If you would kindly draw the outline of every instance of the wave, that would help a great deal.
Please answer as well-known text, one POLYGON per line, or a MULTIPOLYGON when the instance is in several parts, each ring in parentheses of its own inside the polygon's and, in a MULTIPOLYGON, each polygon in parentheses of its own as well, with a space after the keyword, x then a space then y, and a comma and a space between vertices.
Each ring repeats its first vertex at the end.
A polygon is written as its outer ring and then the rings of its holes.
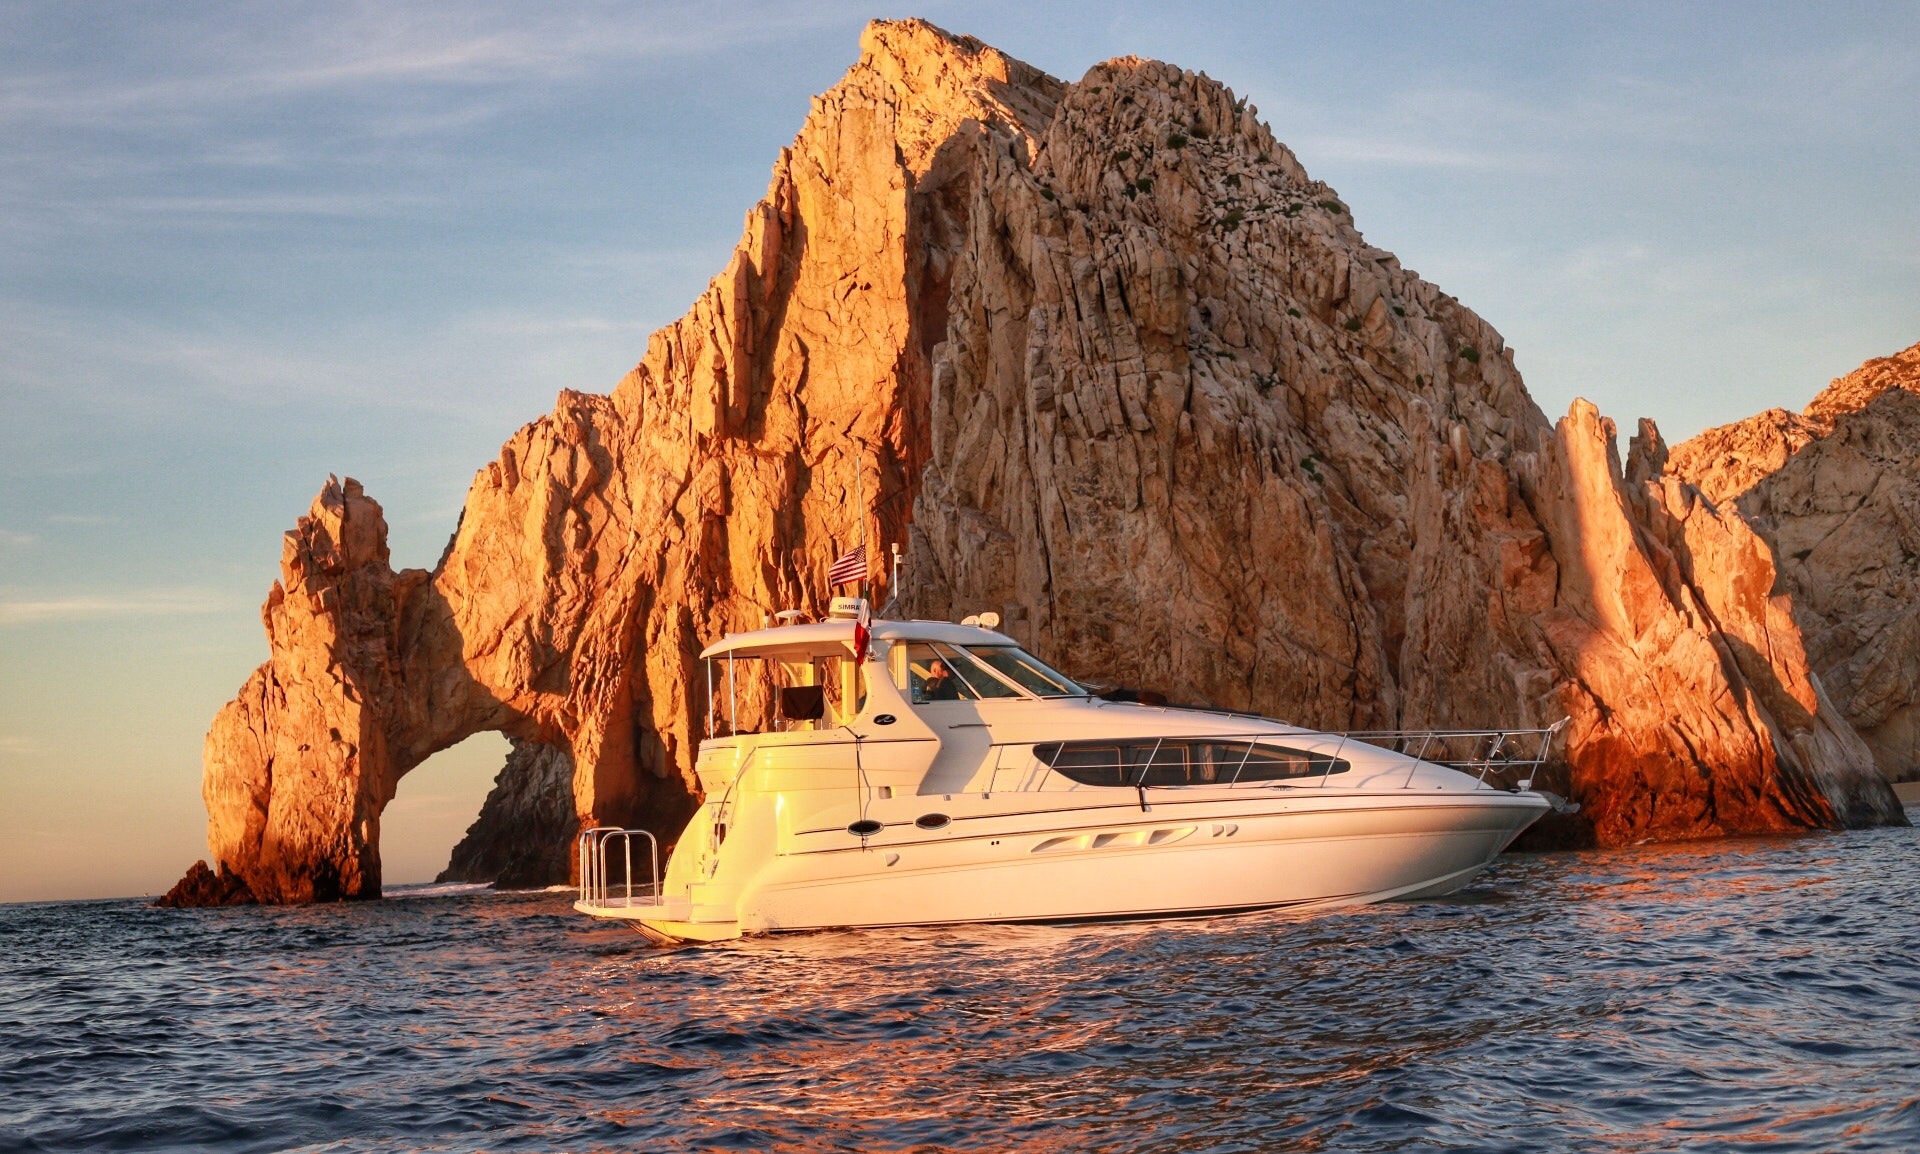
POLYGON ((382 895, 385 899, 392 900, 455 896, 478 893, 495 892, 489 883, 431 882, 382 887, 382 895))

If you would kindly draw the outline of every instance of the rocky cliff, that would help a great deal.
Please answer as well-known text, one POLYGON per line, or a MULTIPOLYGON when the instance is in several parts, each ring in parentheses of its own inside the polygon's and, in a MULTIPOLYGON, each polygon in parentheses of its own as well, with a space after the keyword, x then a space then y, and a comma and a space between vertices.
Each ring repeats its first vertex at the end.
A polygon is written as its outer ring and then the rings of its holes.
POLYGON ((1863 735, 1885 775, 1898 781, 1920 778, 1920 452, 1920 343, 1892 356, 1873 360, 1833 382, 1799 414, 1776 409, 1702 433, 1673 450, 1671 467, 1714 502, 1738 508, 1778 559, 1777 592, 1790 599, 1813 668, 1847 719, 1863 735))
MULTIPOLYGON (((1497 331, 1361 237, 1348 211, 1225 86, 1161 62, 1115 59, 1067 85, 979 43, 909 20, 869 26, 858 64, 814 105, 726 268, 609 396, 562 393, 553 412, 519 431, 475 480, 455 535, 435 571, 390 571, 379 510, 353 483, 330 484, 289 540, 267 613, 273 653, 208 735, 206 791, 215 860, 269 902, 378 894, 377 815, 404 771, 476 731, 565 752, 574 822, 641 824, 672 837, 694 804, 695 656, 703 641, 789 606, 820 610, 828 561, 853 539, 911 542, 901 601, 921 615, 999 608, 1014 633, 1069 670, 1329 727, 1513 724, 1571 716, 1559 772, 1585 811, 1563 837, 1611 842, 1900 819, 1864 744, 1819 694, 1763 540, 1665 469, 1666 451, 1649 427, 1623 467, 1610 423, 1584 403, 1551 426, 1531 400, 1497 331)), ((542 806, 532 767, 509 767, 476 828, 469 861, 506 861, 542 806)))

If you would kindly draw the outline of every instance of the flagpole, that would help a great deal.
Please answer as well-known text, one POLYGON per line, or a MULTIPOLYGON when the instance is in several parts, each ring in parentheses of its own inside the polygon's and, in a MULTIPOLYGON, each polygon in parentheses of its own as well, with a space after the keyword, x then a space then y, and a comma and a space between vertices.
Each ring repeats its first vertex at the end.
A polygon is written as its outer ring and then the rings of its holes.
POLYGON ((857 503, 860 514, 862 566, 860 589, 861 595, 860 610, 856 620, 855 634, 856 642, 856 667, 863 667, 867 659, 870 634, 870 605, 868 591, 871 555, 867 553, 868 511, 864 501, 864 471, 856 459, 856 471, 857 503))
MULTIPOLYGON (((866 554, 868 517, 864 500, 863 471, 859 457, 856 455, 856 507, 860 521, 860 547, 864 558, 870 562, 870 557, 866 554)), ((863 566, 858 587, 862 600, 866 599, 868 582, 867 569, 863 566)))

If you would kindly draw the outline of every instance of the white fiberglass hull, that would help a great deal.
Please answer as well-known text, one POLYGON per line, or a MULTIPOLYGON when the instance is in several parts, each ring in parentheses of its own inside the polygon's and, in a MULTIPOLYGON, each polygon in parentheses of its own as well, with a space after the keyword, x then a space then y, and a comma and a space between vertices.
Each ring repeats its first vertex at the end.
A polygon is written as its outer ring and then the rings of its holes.
POLYGON ((709 733, 694 764, 706 801, 680 836, 663 878, 647 831, 590 828, 580 835, 581 913, 627 922, 660 939, 700 940, 832 928, 1172 917, 1279 907, 1306 907, 1444 894, 1466 883, 1550 806, 1528 786, 1556 729, 1325 734, 1276 720, 1093 697, 1003 636, 965 623, 877 622, 869 638, 849 620, 734 633, 709 648, 709 733), (739 663, 761 663, 781 717, 765 719, 739 663))
MULTIPOLYGON (((948 823, 932 832, 874 811, 883 828, 863 840, 842 826, 792 832, 784 848, 736 887, 693 886, 678 900, 615 906, 581 903, 581 912, 625 920, 664 940, 718 940, 746 934, 859 927, 1174 917, 1269 908, 1354 904, 1449 893, 1468 882, 1549 806, 1537 793, 1484 790, 1276 790, 1249 798, 1244 791, 1151 790, 1109 792, 1095 805, 1087 794, 1043 795, 952 796, 939 802, 948 823)), ((925 797, 908 801, 915 811, 931 809, 925 797)))

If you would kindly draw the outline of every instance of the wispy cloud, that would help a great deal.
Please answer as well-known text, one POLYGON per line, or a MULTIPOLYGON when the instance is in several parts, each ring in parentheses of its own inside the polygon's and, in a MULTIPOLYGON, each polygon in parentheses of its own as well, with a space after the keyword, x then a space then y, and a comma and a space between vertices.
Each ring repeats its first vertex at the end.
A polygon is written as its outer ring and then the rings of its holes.
POLYGON ((231 612, 236 608, 232 599, 206 590, 186 588, 181 589, 127 590, 56 596, 17 595, 0 592, 0 627, 122 618, 173 617, 231 612))
POLYGON ((359 322, 351 334, 324 329, 294 334, 239 331, 216 320, 213 327, 187 331, 144 318, 55 308, 23 298, 0 298, 0 346, 10 351, 0 368, 0 383, 30 415, 58 411, 119 422, 189 415, 209 405, 244 405, 249 412, 226 411, 226 420, 256 420, 271 411, 317 404, 416 414, 468 415, 497 402, 509 429, 531 400, 544 406, 558 387, 609 391, 645 349, 647 335, 670 315, 665 304, 653 318, 489 308, 390 329, 359 322))
POLYGON ((35 534, 12 531, 0 527, 0 548, 7 549, 24 549, 33 545, 38 540, 35 534))
POLYGON ((1309 133, 1299 137, 1294 147, 1296 154, 1318 161, 1333 161, 1357 164, 1424 169, 1512 169, 1519 161, 1515 156, 1464 148, 1451 148, 1410 140, 1379 136, 1309 133))
POLYGON ((1513 261, 1530 260, 1556 292, 1589 304, 1646 312, 1682 309, 1694 315, 1750 313, 1767 305, 1807 298, 1823 291, 1817 276, 1768 260, 1768 254, 1731 246, 1698 245, 1682 249, 1657 247, 1636 238, 1595 241, 1558 254, 1513 255, 1513 261), (1738 293, 1727 292, 1729 285, 1739 285, 1738 293))
POLYGON ((510 186, 482 196, 480 187, 515 178, 490 150, 529 122, 582 99, 594 99, 688 58, 739 51, 849 19, 843 9, 827 4, 586 3, 555 7, 486 2, 450 6, 347 2, 313 9, 245 3, 153 7, 132 18, 98 3, 28 3, 0 7, 0 214, 10 226, 3 248, 53 247, 77 233, 140 235, 157 227, 257 230, 267 221, 411 219, 452 215, 451 205, 512 196, 510 186))
POLYGON ((368 3, 303 10, 275 7, 271 19, 260 5, 211 5, 153 10, 139 22, 140 37, 88 39, 92 51, 65 66, 17 62, 0 86, 0 122, 112 129, 185 120, 292 98, 407 86, 468 87, 570 79, 609 66, 719 50, 731 45, 765 41, 847 18, 833 4, 588 4, 545 8, 503 3, 424 8, 368 3))
POLYGON ((327 396, 355 400, 344 364, 306 351, 274 346, 270 338, 238 333, 183 332, 155 320, 51 306, 24 297, 0 301, 0 340, 12 353, 0 368, 0 385, 21 398, 37 394, 47 403, 93 413, 134 419, 175 409, 183 399, 195 396, 266 401, 276 396, 327 396))
MULTIPOLYGON (((1580 171, 1611 150, 1703 145, 1711 139, 1713 121, 1702 106, 1719 98, 1707 85, 1657 81, 1631 74, 1602 72, 1585 76, 1564 88, 1535 88, 1462 77, 1385 86, 1362 103, 1341 102, 1309 89, 1282 88, 1258 103, 1280 138, 1290 144, 1310 171, 1321 162, 1415 170, 1548 173, 1580 171)), ((1281 76, 1270 83, 1289 85, 1291 80, 1281 76)))
POLYGON ((388 215, 397 210, 422 208, 436 203, 434 198, 418 194, 389 193, 371 194, 297 194, 264 193, 253 195, 142 197, 123 198, 104 204, 106 210, 119 214, 130 212, 143 215, 189 215, 305 217, 366 217, 388 215))
POLYGON ((577 317, 550 317, 524 316, 502 319, 488 327, 495 332, 519 336, 559 336, 581 334, 648 334, 655 327, 645 322, 632 319, 591 316, 577 317))

